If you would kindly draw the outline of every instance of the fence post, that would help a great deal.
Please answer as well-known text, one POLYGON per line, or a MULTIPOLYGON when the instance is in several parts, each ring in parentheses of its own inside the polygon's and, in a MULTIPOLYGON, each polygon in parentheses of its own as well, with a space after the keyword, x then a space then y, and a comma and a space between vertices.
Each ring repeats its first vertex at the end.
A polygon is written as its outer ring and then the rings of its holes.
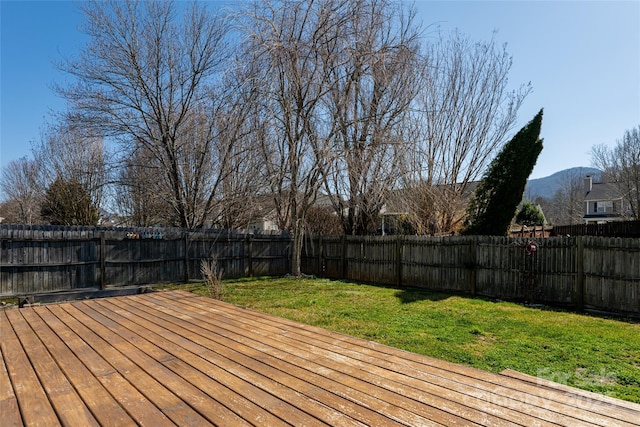
POLYGON ((578 236, 576 241, 577 245, 576 262, 577 263, 576 270, 575 297, 575 302, 577 310, 583 310, 584 306, 584 289, 585 285, 584 262, 584 244, 582 236, 578 236))
POLYGON ((100 234, 100 246, 99 250, 100 264, 99 262, 100 268, 100 289, 105 289, 106 282, 105 278, 106 272, 106 256, 105 237, 105 233, 103 230, 100 234))
POLYGON ((397 282, 397 286, 402 286, 402 272, 403 250, 403 239, 402 235, 398 235, 396 242, 396 256, 397 282))
POLYGON ((251 236, 248 232, 245 236, 245 240, 247 245, 247 255, 248 269, 248 273, 249 277, 253 277, 252 256, 252 241, 251 236))
POLYGON ((478 239, 478 235, 474 235, 471 241, 471 248, 470 253, 471 257, 470 266, 470 295, 476 295, 477 279, 477 268, 478 270, 477 261, 478 239))
POLYGON ((346 249, 347 245, 346 238, 346 234, 341 237, 342 242, 341 249, 341 266, 342 270, 341 279, 346 279, 347 277, 347 266, 346 249))
POLYGON ((324 277, 324 259, 323 241, 322 236, 318 236, 318 256, 317 275, 320 277, 324 277))
POLYGON ((187 283, 189 282, 189 236, 187 231, 186 233, 185 231, 183 240, 184 258, 184 282, 187 283))

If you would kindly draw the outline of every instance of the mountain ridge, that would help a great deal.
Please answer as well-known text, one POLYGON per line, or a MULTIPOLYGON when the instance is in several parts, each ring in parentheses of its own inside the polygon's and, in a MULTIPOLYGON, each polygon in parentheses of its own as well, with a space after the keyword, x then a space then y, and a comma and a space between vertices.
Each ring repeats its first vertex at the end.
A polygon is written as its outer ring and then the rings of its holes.
POLYGON ((539 178, 528 180, 524 195, 525 199, 533 200, 537 197, 551 198, 559 190, 566 187, 569 181, 577 177, 584 178, 588 175, 593 176, 597 182, 602 173, 599 169, 591 167, 581 167, 583 166, 565 169, 554 173, 546 177, 539 178))

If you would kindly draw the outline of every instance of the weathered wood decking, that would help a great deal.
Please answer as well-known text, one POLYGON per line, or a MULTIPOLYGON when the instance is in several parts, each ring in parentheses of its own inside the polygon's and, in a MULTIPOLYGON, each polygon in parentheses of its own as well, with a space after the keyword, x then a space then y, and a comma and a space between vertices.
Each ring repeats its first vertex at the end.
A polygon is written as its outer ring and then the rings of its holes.
POLYGON ((252 311, 181 291, 171 291, 0 311, 0 425, 87 426, 147 425, 151 426, 250 425, 338 426, 433 425, 600 425, 640 426, 640 406, 508 371, 500 375, 449 363, 252 311))

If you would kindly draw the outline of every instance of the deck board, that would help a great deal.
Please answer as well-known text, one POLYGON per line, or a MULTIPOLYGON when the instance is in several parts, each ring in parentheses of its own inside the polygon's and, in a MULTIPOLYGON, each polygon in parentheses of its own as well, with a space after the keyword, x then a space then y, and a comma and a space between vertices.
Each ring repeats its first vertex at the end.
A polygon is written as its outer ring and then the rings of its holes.
POLYGON ((0 313, 2 325, 0 327, 0 345, 13 387, 22 418, 27 425, 33 425, 52 426, 61 425, 55 412, 45 392, 40 383, 35 370, 17 335, 12 325, 8 321, 10 317, 19 324, 20 313, 10 310, 5 313, 0 313))
POLYGON ((89 409, 100 424, 104 425, 108 423, 112 425, 135 425, 126 412, 98 379, 100 376, 114 372, 112 369, 97 370, 92 372, 89 366, 96 366, 96 363, 89 365, 82 362, 90 362, 94 354, 93 350, 80 343, 79 338, 72 330, 67 327, 49 310, 37 310, 21 310, 26 318, 32 325, 37 319, 33 316, 38 316, 47 326, 49 330, 41 329, 39 336, 64 373, 67 379, 77 391, 82 398, 85 405, 89 409))
MULTIPOLYGON (((161 369, 164 365, 156 363, 150 363, 150 359, 135 351, 115 332, 118 328, 116 323, 112 322, 100 323, 85 314, 87 304, 76 304, 72 306, 65 306, 65 311, 71 316, 78 319, 91 330, 102 336, 113 348, 113 353, 109 359, 113 366, 128 377, 133 383, 137 390, 141 390, 153 402, 160 408, 164 406, 170 406, 162 403, 169 401, 168 391, 163 389, 160 385, 168 386, 167 380, 172 381, 171 384, 175 384, 175 377, 179 378, 184 381, 184 377, 177 376, 170 376, 167 371, 161 369), (120 359, 117 354, 128 355, 129 360, 120 359), (154 380, 152 387, 149 389, 144 386, 150 384, 152 379, 154 380), (147 371, 143 370, 140 365, 147 366, 147 371)), ((183 391, 183 396, 187 393, 193 393, 196 399, 207 402, 214 408, 219 408, 219 405, 204 393, 198 393, 196 388, 192 387, 183 391)), ((230 411, 221 411, 214 416, 222 417, 231 415, 230 411)))
MULTIPOLYGON (((177 370, 182 377, 189 379, 191 383, 211 396, 216 396, 220 399, 222 404, 254 422, 278 424, 278 413, 286 413, 296 425, 300 425, 315 422, 298 409, 262 390, 254 385, 251 379, 247 380, 232 374, 221 367, 208 361, 203 355, 209 350, 205 347, 201 346, 193 342, 190 331, 184 330, 182 334, 178 334, 171 331, 172 325, 156 316, 155 322, 145 322, 140 318, 136 319, 141 323, 129 323, 135 328, 139 328, 147 334, 154 334, 150 336, 157 347, 165 349, 174 358, 168 358, 165 365, 177 370)), ((117 318, 115 313, 108 318, 117 318)), ((95 313, 91 317, 99 315, 95 313)))
POLYGON ((3 425, 151 425, 155 426, 244 425, 277 426, 285 425, 332 426, 441 425, 640 426, 640 406, 507 370, 497 375, 249 310, 179 290, 13 309, 0 312, 0 415, 3 425))
MULTIPOLYGON (((327 357, 347 357, 352 362, 344 367, 358 374, 354 369, 365 369, 364 377, 371 382, 382 382, 387 389, 392 383, 390 379, 398 378, 401 384, 400 388, 405 394, 412 392, 411 387, 419 386, 419 393, 432 392, 431 398, 448 394, 454 405, 458 402, 464 401, 465 405, 475 407, 485 412, 484 418, 493 423, 500 422, 490 416, 496 408, 495 402, 499 403, 496 413, 511 423, 515 422, 530 425, 534 418, 539 424, 545 420, 551 423, 559 423, 567 425, 607 425, 611 421, 610 417, 594 412, 579 410, 573 406, 539 397, 544 390, 479 370, 414 354, 320 329, 308 327, 296 332, 296 337, 293 341, 293 351, 308 350, 327 357), (313 337, 318 348, 310 350, 307 345, 301 342, 298 335, 313 337), (523 400, 530 404, 525 407, 521 404, 523 400), (512 410, 505 410, 505 405, 512 410), (437 369, 430 369, 434 365, 437 369), (471 380, 473 385, 469 386, 471 380)), ((246 320, 246 328, 252 331, 257 339, 261 334, 277 337, 278 343, 273 346, 282 348, 287 345, 287 328, 296 326, 294 321, 258 314, 257 315, 276 327, 265 327, 252 318, 246 320)), ((308 352, 304 359, 320 360, 308 352)), ((324 359, 324 366, 331 366, 331 360, 324 359)), ((468 421, 477 419, 477 414, 471 414, 468 421)), ((218 309, 226 311, 226 306, 218 304, 218 309)), ((242 329, 234 329, 233 333, 238 334, 242 329)))
POLYGON ((28 351, 31 363, 39 379, 41 385, 44 389, 57 416, 63 425, 72 425, 95 426, 99 425, 89 409, 85 405, 75 389, 69 382, 60 367, 39 338, 37 334, 41 334, 47 326, 40 322, 31 323, 22 321, 17 321, 21 315, 33 317, 34 313, 29 311, 14 311, 7 313, 10 318, 15 316, 13 322, 15 333, 20 337, 22 344, 28 351))
POLYGON ((570 399, 575 402, 576 406, 587 407, 594 412, 600 412, 608 414, 615 419, 631 423, 638 423, 638 411, 640 411, 640 405, 603 395, 571 387, 566 385, 535 377, 508 369, 506 369, 500 374, 525 382, 536 385, 539 388, 546 389, 545 394, 549 399, 564 400, 570 399))
MULTIPOLYGON (((20 409, 18 405, 18 400, 14 391, 5 362, 5 357, 10 358, 12 354, 8 354, 0 359, 0 416, 2 416, 2 424, 8 426, 22 426, 22 419, 20 415, 20 409)), ((9 324, 3 321, 0 325, 0 344, 6 340, 10 344, 13 331, 9 331, 9 324)), ((4 318, 4 314, 0 313, 0 318, 4 318)))

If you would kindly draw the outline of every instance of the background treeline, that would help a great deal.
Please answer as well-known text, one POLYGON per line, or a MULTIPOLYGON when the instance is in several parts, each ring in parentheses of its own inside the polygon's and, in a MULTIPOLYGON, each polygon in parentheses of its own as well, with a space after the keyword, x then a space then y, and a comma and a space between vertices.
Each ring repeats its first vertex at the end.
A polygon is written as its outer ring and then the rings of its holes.
POLYGON ((514 126, 517 111, 531 87, 509 90, 510 55, 492 39, 476 43, 458 32, 443 34, 416 21, 414 10, 402 3, 385 0, 325 0, 309 2, 279 1, 244 3, 232 9, 212 9, 204 3, 140 2, 82 2, 88 40, 75 57, 60 62, 72 82, 55 88, 68 102, 68 108, 45 124, 40 142, 33 147, 33 158, 15 161, 4 170, 4 181, 13 181, 11 195, 5 186, 5 203, 13 204, 14 222, 95 223, 100 212, 116 212, 131 225, 168 225, 189 228, 209 227, 242 228, 259 218, 272 217, 283 230, 303 226, 309 216, 323 216, 323 211, 337 212, 336 229, 347 234, 367 234, 379 229, 378 211, 392 199, 418 233, 451 230, 460 224, 464 198, 514 126))
MULTIPOLYGON (((0 212, 7 223, 96 224, 107 212, 116 214, 126 225, 241 229, 269 217, 279 229, 291 231, 299 251, 305 230, 320 234, 370 234, 379 231, 381 209, 413 234, 433 234, 458 230, 463 222, 467 203, 488 164, 513 133, 518 110, 531 89, 529 85, 513 86, 508 80, 512 57, 493 39, 474 41, 457 32, 444 34, 415 20, 415 11, 405 3, 388 0, 269 1, 241 2, 230 8, 213 8, 207 3, 108 1, 81 2, 88 42, 73 57, 60 60, 59 67, 68 73, 68 81, 54 89, 68 101, 68 109, 50 118, 31 156, 10 163, 2 172, 3 203, 0 212)), ((597 159, 614 166, 615 157, 602 148, 597 159)))

